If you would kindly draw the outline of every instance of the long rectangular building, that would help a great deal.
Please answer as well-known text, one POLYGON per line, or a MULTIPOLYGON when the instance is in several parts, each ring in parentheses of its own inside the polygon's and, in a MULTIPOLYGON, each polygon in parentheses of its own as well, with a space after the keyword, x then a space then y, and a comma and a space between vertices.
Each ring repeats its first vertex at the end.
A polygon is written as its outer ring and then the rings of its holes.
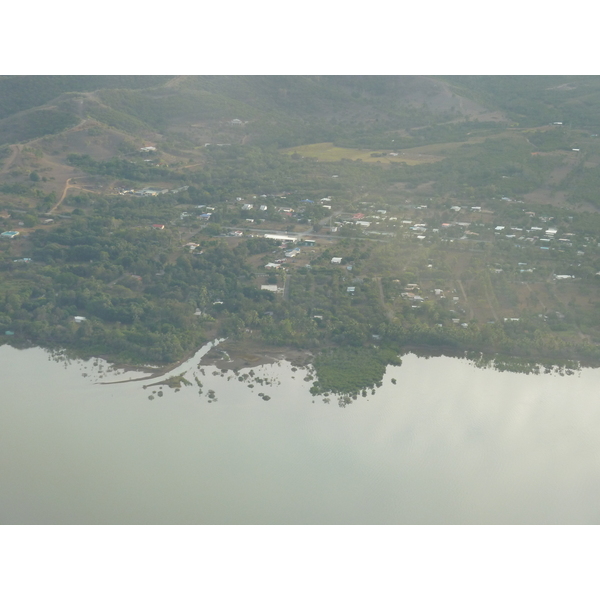
POLYGON ((299 238, 296 236, 274 235, 276 234, 264 234, 264 238, 266 239, 270 239, 278 241, 294 242, 294 243, 298 241, 299 238))

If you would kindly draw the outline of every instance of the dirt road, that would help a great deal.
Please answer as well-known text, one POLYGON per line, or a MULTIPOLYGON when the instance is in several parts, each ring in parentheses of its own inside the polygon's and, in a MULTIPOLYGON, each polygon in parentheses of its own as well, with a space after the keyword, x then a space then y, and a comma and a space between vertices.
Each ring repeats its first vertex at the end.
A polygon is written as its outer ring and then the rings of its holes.
POLYGON ((376 277, 375 280, 377 282, 379 295, 382 308, 387 317, 390 321, 394 319, 395 315, 394 311, 390 309, 390 307, 386 305, 385 300, 384 293, 381 281, 381 277, 376 277))
POLYGON ((488 304, 492 314, 495 321, 499 321, 499 319, 493 305, 492 298, 487 286, 485 288, 485 293, 488 304))
POLYGON ((458 283, 464 298, 464 300, 467 305, 469 312, 469 320, 473 320, 474 316, 474 312, 469 304, 467 295, 464 288, 462 281, 460 279, 456 281, 458 282, 458 283))
POLYGON ((284 277, 285 277, 284 281, 283 300, 285 301, 289 300, 289 292, 291 279, 291 275, 286 273, 284 277))
MULTIPOLYGON (((81 179, 85 177, 74 177, 67 179, 66 183, 60 198, 56 204, 52 208, 49 212, 52 213, 58 208, 65 198, 67 193, 69 189, 74 188, 82 190, 86 192, 86 193, 101 194, 102 192, 87 189, 78 184, 72 183, 75 179, 81 179)), ((106 187, 111 188, 114 183, 106 187)))
POLYGON ((64 189, 60 198, 54 206, 50 209, 49 213, 53 213, 61 204, 66 196, 68 189, 72 187, 77 187, 69 184, 72 180, 72 178, 71 178, 70 178, 66 181, 64 189))

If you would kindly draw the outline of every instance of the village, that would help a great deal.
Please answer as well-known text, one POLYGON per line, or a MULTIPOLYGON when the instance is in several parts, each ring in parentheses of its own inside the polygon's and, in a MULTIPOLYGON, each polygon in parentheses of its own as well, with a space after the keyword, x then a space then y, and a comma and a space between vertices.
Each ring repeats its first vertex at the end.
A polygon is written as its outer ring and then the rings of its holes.
MULTIPOLYGON (((313 199, 283 192, 278 194, 252 194, 212 205, 182 205, 178 219, 150 225, 154 230, 178 230, 185 251, 200 253, 207 239, 223 238, 232 248, 245 239, 261 238, 274 243, 271 252, 247 258, 255 269, 259 288, 288 300, 290 276, 299 269, 310 269, 316 264, 323 264, 323 254, 351 240, 397 249, 402 255, 402 263, 383 269, 373 261, 367 265, 348 261, 342 252, 327 259, 329 267, 339 269, 349 295, 353 296, 365 277, 388 278, 394 283, 383 302, 407 302, 416 310, 425 302, 435 302, 454 312, 449 323, 466 327, 474 319, 487 322, 518 320, 524 309, 533 310, 540 319, 558 318, 563 321, 573 307, 588 301, 592 290, 600 281, 600 252, 597 236, 587 234, 576 214, 549 214, 530 209, 522 201, 505 197, 473 205, 437 198, 428 198, 427 203, 406 201, 402 203, 352 201, 331 196, 313 199), (465 256, 469 256, 489 274, 488 282, 474 281, 465 256), (565 283, 573 288, 565 294, 565 283), (564 286, 557 293, 556 283, 564 286)), ((187 190, 188 185, 171 189, 157 186, 139 189, 118 189, 114 191, 124 197, 145 198, 174 197, 187 190)), ((18 241, 21 231, 16 228, 0 233, 0 238, 12 244, 18 241)), ((30 262, 31 256, 12 252, 14 262, 30 262)), ((54 219, 45 219, 38 227, 52 226, 54 219)), ((22 224, 14 219, 4 219, 8 223, 22 224)), ((25 241, 30 231, 24 231, 25 241)))
POLYGON ((375 262, 356 264, 341 253, 326 259, 329 267, 340 271, 347 295, 353 296, 365 277, 388 278, 393 284, 382 301, 388 304, 403 302, 418 310, 426 302, 435 302, 449 311, 449 324, 466 328, 473 319, 489 323, 519 321, 524 310, 545 321, 563 321, 576 305, 586 303, 600 281, 597 261, 600 257, 598 238, 584 234, 573 216, 539 214, 522 206, 523 202, 505 197, 489 204, 511 205, 512 215, 501 217, 484 203, 474 206, 439 201, 395 207, 364 202, 354 205, 328 197, 314 200, 304 199, 294 202, 287 195, 274 195, 238 197, 225 205, 200 205, 181 213, 179 219, 167 226, 188 229, 183 247, 191 253, 201 253, 206 239, 223 238, 232 248, 245 239, 260 238, 274 243, 274 250, 247 258, 254 267, 259 288, 288 300, 291 276, 299 269, 303 272, 324 264, 323 257, 351 241, 399 249, 405 265, 382 269, 375 262), (482 285, 481 276, 475 282, 469 269, 473 258, 481 268, 483 258, 488 279, 482 285), (306 219, 307 207, 320 209, 317 219, 306 219))

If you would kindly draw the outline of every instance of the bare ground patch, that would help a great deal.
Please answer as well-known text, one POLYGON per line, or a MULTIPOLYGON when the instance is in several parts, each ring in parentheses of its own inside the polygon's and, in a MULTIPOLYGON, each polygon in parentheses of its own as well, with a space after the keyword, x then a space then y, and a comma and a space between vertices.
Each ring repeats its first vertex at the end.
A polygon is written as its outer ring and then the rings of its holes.
POLYGON ((221 370, 235 370, 255 367, 265 364, 271 364, 285 360, 296 366, 304 366, 312 360, 313 356, 311 352, 290 347, 277 347, 265 345, 255 341, 247 340, 227 340, 209 351, 202 359, 199 365, 214 366, 221 370))

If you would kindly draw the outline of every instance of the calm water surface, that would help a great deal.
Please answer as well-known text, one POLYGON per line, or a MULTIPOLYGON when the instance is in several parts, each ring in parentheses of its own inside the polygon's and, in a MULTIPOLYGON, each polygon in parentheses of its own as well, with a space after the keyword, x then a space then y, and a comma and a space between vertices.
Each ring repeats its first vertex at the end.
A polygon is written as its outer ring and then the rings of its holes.
POLYGON ((204 376, 196 365, 202 352, 172 373, 185 375, 194 384, 177 392, 166 387, 143 389, 144 381, 102 386, 102 382, 139 377, 136 373, 111 372, 103 361, 58 362, 42 349, 17 350, 0 346, 0 523, 293 524, 526 523, 600 523, 600 370, 585 369, 573 376, 512 374, 477 369, 464 359, 404 357, 402 367, 389 367, 382 388, 344 408, 312 398, 303 370, 293 371, 288 362, 253 369, 256 375, 269 379, 271 384, 249 388, 247 383, 212 374, 216 369, 206 366, 204 376), (206 392, 214 389, 217 401, 209 403, 206 392), (193 376, 203 381, 202 396, 193 376), (257 395, 262 392, 272 397, 267 402, 257 395))

